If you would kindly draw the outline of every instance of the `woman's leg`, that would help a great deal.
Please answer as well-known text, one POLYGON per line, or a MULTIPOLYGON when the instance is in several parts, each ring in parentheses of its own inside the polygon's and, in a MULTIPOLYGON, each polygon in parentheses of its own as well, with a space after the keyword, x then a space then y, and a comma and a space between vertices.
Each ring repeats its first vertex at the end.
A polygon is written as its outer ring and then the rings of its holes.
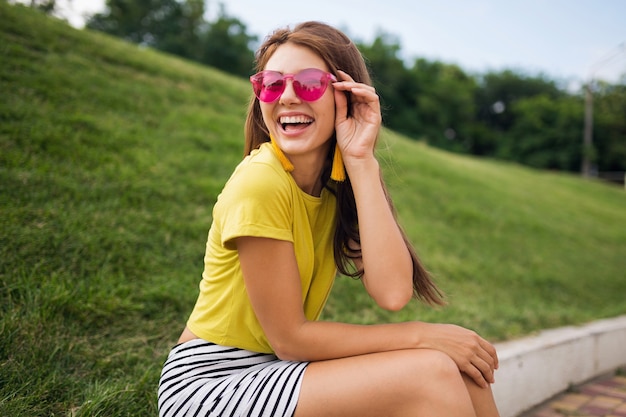
POLYGON ((499 417, 499 413, 496 406, 491 388, 491 387, 485 389, 480 387, 470 378, 463 374, 462 375, 473 404, 475 412, 478 417, 499 417))
POLYGON ((422 349, 378 353, 327 361, 309 363, 305 372, 295 417, 348 417, 352 416, 365 417, 400 417, 437 416, 476 417, 469 389, 455 363, 446 355, 438 351, 422 349))

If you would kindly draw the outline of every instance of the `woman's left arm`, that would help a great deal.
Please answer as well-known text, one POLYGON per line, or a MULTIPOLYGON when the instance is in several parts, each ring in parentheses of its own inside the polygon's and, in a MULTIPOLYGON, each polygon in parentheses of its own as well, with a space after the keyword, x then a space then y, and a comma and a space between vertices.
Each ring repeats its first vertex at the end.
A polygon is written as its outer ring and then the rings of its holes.
POLYGON ((356 266, 362 266, 364 271, 363 282, 368 292, 381 307, 391 310, 398 310, 405 306, 413 295, 413 266, 411 256, 384 192, 381 181, 379 164, 375 157, 374 149, 381 122, 379 98, 373 87, 354 82, 348 74, 340 72, 341 81, 333 84, 335 89, 337 139, 353 189, 357 207, 362 258, 356 266), (351 94, 351 115, 348 117, 347 100, 344 91, 351 94))

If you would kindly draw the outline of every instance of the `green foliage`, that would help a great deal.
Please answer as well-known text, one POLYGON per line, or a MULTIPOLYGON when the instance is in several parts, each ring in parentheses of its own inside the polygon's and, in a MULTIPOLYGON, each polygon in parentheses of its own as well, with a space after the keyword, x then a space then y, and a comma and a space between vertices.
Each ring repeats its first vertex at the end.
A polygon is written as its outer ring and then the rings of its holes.
POLYGON ((57 5, 56 0, 30 0, 30 6, 39 10, 47 14, 51 14, 55 10, 57 5))
POLYGON ((257 37, 248 35, 246 26, 238 19, 228 16, 223 5, 221 5, 220 12, 217 20, 210 25, 204 35, 202 51, 200 61, 206 64, 233 74, 243 76, 247 76, 252 74, 252 70, 254 58, 254 54, 249 48, 250 43, 257 40, 257 37))
POLYGON ((620 171, 625 170, 626 152, 626 110, 626 82, 618 85, 610 85, 605 83, 601 83, 595 92, 594 105, 595 122, 594 137, 594 146, 597 151, 597 162, 600 169, 604 171, 620 171))
POLYGON ((463 152, 468 150, 471 146, 471 133, 469 129, 474 116, 474 104, 473 100, 476 88, 475 80, 467 75, 456 65, 449 65, 439 62, 429 62, 423 59, 417 59, 411 72, 420 87, 417 99, 416 118, 421 121, 422 129, 429 143, 441 148, 463 152))
POLYGON ((579 99, 569 97, 553 100, 544 94, 515 101, 510 112, 515 114, 514 122, 505 141, 499 148, 500 155, 508 159, 517 161, 530 166, 566 171, 577 171, 580 167, 581 153, 582 149, 580 145, 583 127, 583 106, 579 99))
MULTIPOLYGON (((244 116, 250 95, 249 85, 242 79, 89 31, 78 31, 32 10, 0 1, 0 212, 0 416, 156 416, 156 389, 160 368, 195 302, 212 206, 219 191, 241 157, 244 116)), ((384 130, 379 155, 402 222, 426 264, 449 297, 448 308, 433 310, 415 303, 395 314, 376 308, 357 280, 338 278, 324 318, 366 323, 417 319, 458 323, 476 330, 493 340, 514 338, 547 327, 573 324, 626 313, 623 296, 626 291, 626 215, 623 190, 591 181, 447 153, 384 130)))
POLYGON ((431 145, 456 152, 495 157, 539 168, 579 172, 583 153, 592 152, 599 171, 626 171, 624 152, 626 141, 626 130, 624 85, 607 85, 597 90, 594 145, 589 151, 582 148, 583 103, 580 96, 564 91, 553 81, 543 76, 529 76, 509 70, 470 77, 459 66, 418 58, 409 69, 399 56, 401 48, 397 37, 381 31, 370 45, 362 44, 358 45, 368 62, 376 89, 381 98, 384 122, 389 128, 415 138, 424 139, 431 145))
POLYGON ((106 0, 106 12, 93 15, 87 22, 86 27, 126 39, 131 42, 150 47, 224 70, 236 75, 247 76, 250 72, 254 55, 249 47, 250 43, 256 40, 256 36, 248 35, 246 26, 238 19, 228 16, 223 5, 221 5, 218 19, 211 23, 204 20, 205 2, 201 0, 106 0))
POLYGON ((368 66, 375 86, 380 97, 384 123, 403 132, 412 132, 419 128, 419 123, 416 123, 415 110, 418 88, 416 80, 407 73, 403 62, 398 55, 401 47, 397 38, 385 32, 379 32, 371 45, 359 44, 358 46, 362 54, 366 57, 368 66))
POLYGON ((95 30, 99 30, 125 39, 131 42, 152 47, 169 52, 182 52, 178 50, 184 47, 184 41, 194 39, 185 39, 194 34, 202 18, 204 7, 203 2, 188 2, 188 7, 175 0, 106 0, 107 13, 99 13, 91 17, 87 23, 87 27, 95 30))
POLYGON ((480 87, 477 91, 476 102, 478 114, 476 118, 491 128, 500 131, 508 131, 515 122, 515 114, 508 111, 515 102, 522 99, 543 95, 552 99, 557 99, 565 94, 557 88, 556 83, 541 76, 537 77, 527 76, 508 70, 500 72, 490 72, 480 77, 479 83, 480 87))

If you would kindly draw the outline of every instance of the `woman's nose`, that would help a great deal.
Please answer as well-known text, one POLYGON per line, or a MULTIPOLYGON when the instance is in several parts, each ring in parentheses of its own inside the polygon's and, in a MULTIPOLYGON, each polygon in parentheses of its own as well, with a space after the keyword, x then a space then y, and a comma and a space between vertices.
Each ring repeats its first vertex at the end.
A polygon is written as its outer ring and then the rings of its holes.
POLYGON ((289 104, 296 103, 300 102, 300 98, 297 95, 293 86, 293 80, 286 80, 286 84, 285 89, 281 95, 280 100, 279 100, 281 104, 289 104))

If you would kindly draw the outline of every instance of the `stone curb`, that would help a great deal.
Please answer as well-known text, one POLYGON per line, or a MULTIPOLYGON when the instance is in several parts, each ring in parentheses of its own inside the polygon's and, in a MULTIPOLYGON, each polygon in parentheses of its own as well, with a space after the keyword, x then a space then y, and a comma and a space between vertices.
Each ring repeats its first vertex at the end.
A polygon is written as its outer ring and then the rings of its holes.
POLYGON ((500 365, 496 373, 496 382, 492 387, 501 417, 515 417, 537 405, 566 390, 571 386, 587 381, 626 365, 626 315, 615 318, 597 321, 581 326, 572 326, 542 331, 538 335, 496 344, 500 365))

